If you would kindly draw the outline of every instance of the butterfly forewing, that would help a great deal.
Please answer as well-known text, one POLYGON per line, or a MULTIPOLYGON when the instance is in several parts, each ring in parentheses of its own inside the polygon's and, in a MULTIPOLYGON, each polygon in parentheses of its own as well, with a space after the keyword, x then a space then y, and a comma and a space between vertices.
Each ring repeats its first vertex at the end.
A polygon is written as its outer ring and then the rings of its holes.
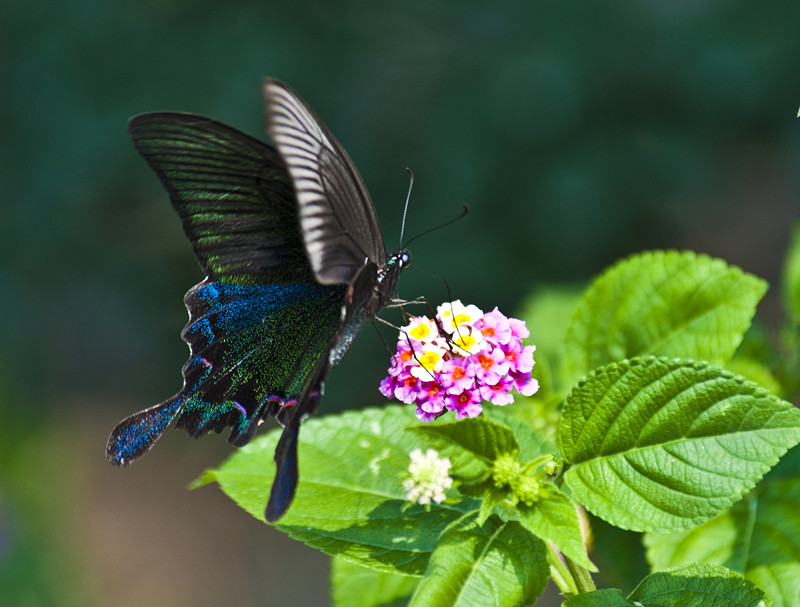
POLYGON ((237 284, 254 284, 284 281, 314 282, 314 277, 304 252, 290 176, 281 157, 273 148, 233 128, 211 119, 191 114, 172 112, 157 112, 136 116, 129 121, 129 132, 136 148, 161 179, 179 216, 199 262, 209 277, 237 284))
POLYGON ((282 156, 293 180, 298 203, 301 228, 307 253, 316 278, 322 284, 350 283, 368 258, 381 267, 386 263, 386 251, 376 214, 365 186, 348 155, 310 108, 286 85, 274 80, 266 80, 263 84, 269 134, 282 156))

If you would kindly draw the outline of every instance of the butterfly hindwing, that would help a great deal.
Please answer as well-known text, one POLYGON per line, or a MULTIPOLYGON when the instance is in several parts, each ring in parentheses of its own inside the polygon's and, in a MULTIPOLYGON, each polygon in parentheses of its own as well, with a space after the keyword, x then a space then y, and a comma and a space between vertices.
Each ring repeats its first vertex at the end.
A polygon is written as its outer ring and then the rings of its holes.
POLYGON ((320 359, 326 358, 330 343, 341 323, 341 303, 345 287, 303 283, 253 286, 232 285, 205 281, 188 292, 185 301, 191 317, 182 335, 190 347, 190 357, 183 369, 184 386, 180 393, 163 404, 130 417, 119 425, 109 442, 108 456, 116 465, 128 465, 147 450, 173 418, 177 416, 177 427, 194 436, 231 429, 229 441, 239 447, 249 441, 261 419, 287 406, 295 406, 320 359))
POLYGON ((263 407, 298 400, 310 374, 319 359, 326 356, 330 341, 341 323, 341 303, 345 287, 303 283, 247 286, 203 282, 190 291, 185 299, 191 317, 183 333, 184 340, 190 345, 190 358, 184 368, 185 392, 191 396, 178 416, 177 426, 194 436, 211 431, 220 432, 228 426, 232 427, 230 442, 241 445, 249 439, 258 423, 267 412, 263 407))
POLYGON ((116 466, 127 466, 134 462, 151 448, 161 436, 164 430, 175 417, 180 409, 182 404, 180 397, 176 396, 164 402, 130 416, 115 427, 108 440, 106 454, 109 461, 116 466))

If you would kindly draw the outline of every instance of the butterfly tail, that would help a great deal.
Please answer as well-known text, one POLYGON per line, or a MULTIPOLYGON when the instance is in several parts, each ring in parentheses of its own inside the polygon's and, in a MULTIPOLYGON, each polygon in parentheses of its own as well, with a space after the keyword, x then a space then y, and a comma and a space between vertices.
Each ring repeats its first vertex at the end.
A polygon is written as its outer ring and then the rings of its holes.
POLYGON ((299 431, 299 421, 298 416, 294 416, 285 427, 277 445, 274 457, 276 464, 276 474, 266 509, 265 515, 267 522, 274 522, 284 515, 293 499, 298 480, 297 447, 299 431))
POLYGON ((152 447, 161 436, 164 430, 179 412, 183 402, 182 398, 177 396, 158 405, 132 415, 120 422, 112 432, 108 440, 106 454, 109 461, 116 466, 126 466, 131 464, 152 447))

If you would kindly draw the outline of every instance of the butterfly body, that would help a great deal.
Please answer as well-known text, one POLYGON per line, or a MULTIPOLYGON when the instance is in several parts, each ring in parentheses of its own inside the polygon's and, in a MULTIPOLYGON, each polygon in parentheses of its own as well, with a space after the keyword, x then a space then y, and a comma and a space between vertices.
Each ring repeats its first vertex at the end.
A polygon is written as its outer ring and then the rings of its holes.
POLYGON ((283 83, 268 79, 264 84, 269 133, 278 150, 221 123, 193 114, 158 112, 134 117, 128 125, 134 144, 163 182, 206 277, 184 297, 190 318, 181 335, 191 351, 183 370, 184 388, 172 398, 123 420, 111 433, 106 456, 115 465, 129 465, 154 445, 171 421, 194 437, 231 428, 229 441, 239 447, 249 442, 261 420, 274 415, 285 427, 275 453, 277 470, 266 512, 267 520, 279 519, 291 503, 297 482, 297 440, 300 422, 318 409, 328 371, 342 358, 365 319, 374 317, 394 296, 399 273, 410 261, 405 250, 387 256, 373 206, 352 161, 309 107, 283 83))

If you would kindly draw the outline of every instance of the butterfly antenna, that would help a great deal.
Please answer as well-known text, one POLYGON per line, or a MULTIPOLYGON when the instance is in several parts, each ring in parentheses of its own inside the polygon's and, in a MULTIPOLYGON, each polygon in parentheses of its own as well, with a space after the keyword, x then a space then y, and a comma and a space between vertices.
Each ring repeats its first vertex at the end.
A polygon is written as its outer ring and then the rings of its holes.
POLYGON ((408 242, 401 246, 401 248, 405 248, 412 242, 420 237, 425 235, 431 232, 441 229, 450 225, 462 219, 467 215, 468 211, 467 205, 463 205, 463 211, 458 216, 439 225, 428 229, 410 239, 408 242))
POLYGON ((403 239, 406 220, 407 212, 410 200, 411 193, 413 186, 414 180, 414 176, 412 170, 408 167, 406 167, 406 171, 408 172, 409 176, 409 183, 406 201, 405 202, 401 225, 400 240, 400 248, 403 249, 403 239))

